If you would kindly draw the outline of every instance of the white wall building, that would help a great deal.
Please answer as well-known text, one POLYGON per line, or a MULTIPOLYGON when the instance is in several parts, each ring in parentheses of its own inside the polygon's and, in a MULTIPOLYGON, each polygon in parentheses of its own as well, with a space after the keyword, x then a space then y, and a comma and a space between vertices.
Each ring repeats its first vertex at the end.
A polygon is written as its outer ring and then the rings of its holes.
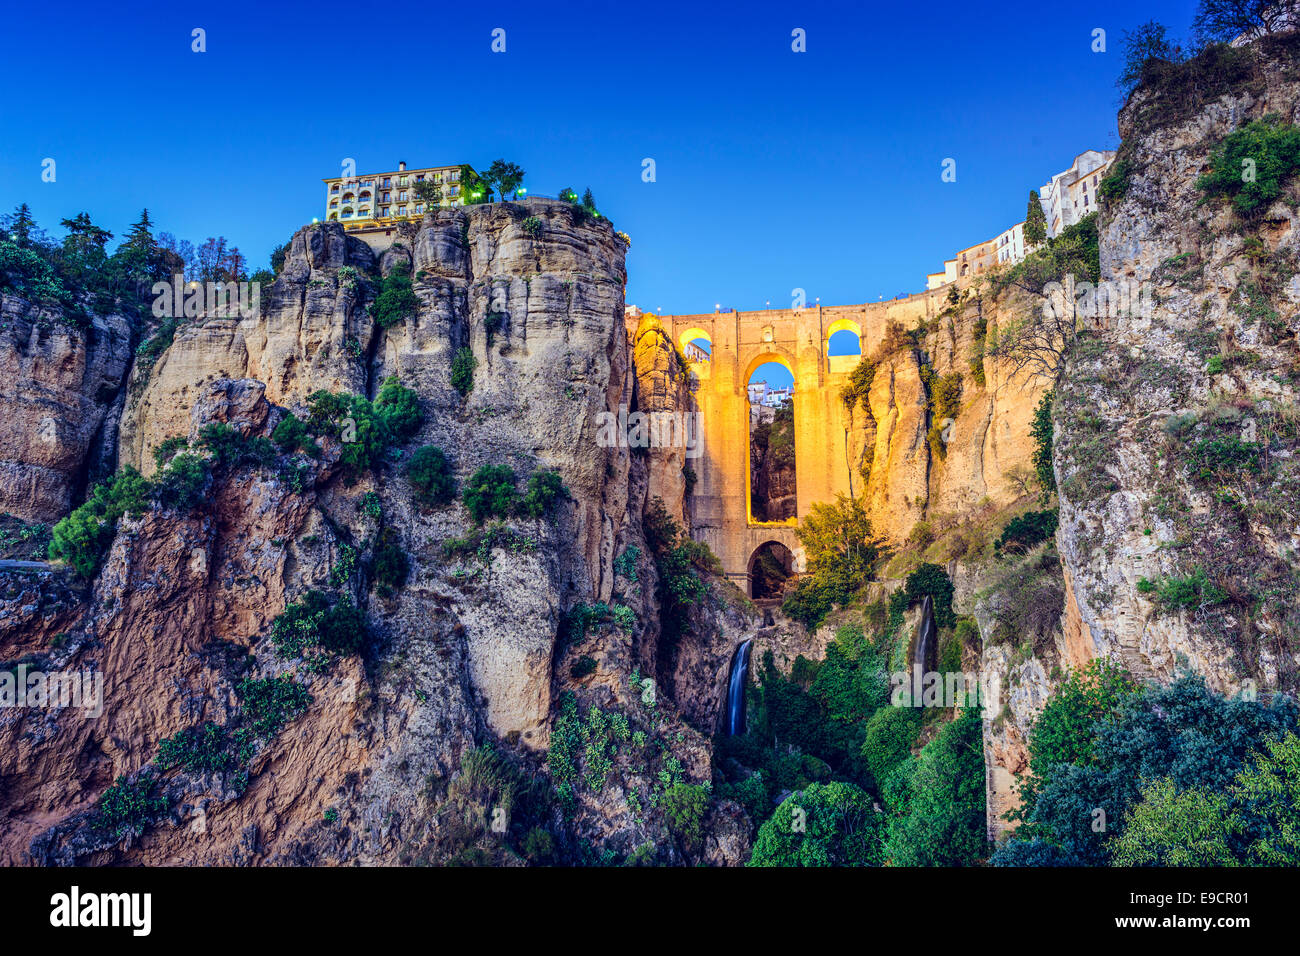
POLYGON ((1071 167, 1055 176, 1039 189, 1040 199, 1046 220, 1048 238, 1055 238, 1062 231, 1098 209, 1096 190, 1108 167, 1116 155, 1114 151, 1087 150, 1075 157, 1071 167))
POLYGON ((1024 228, 1024 222, 1020 222, 995 237, 994 244, 998 264, 1012 264, 1022 261, 1025 255, 1024 228))

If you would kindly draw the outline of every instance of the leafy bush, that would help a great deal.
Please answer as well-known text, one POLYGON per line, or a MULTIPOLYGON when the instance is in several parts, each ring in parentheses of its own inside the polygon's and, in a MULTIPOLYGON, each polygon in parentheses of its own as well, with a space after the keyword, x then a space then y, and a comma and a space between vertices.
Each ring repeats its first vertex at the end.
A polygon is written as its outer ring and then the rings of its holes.
POLYGON ((409 264, 402 262, 395 266, 381 282, 381 288, 370 310, 372 316, 380 327, 386 329, 412 318, 416 313, 419 301, 413 290, 409 264))
POLYGON ((1283 187, 1300 169, 1300 128, 1283 122, 1275 115, 1254 121, 1230 134, 1213 150, 1210 160, 1211 170, 1200 178, 1195 185, 1210 196, 1231 199, 1234 210, 1247 217, 1264 211, 1281 193, 1283 187))
POLYGON ((271 438, 285 453, 302 452, 312 458, 320 458, 321 449, 304 423, 290 412, 280 421, 272 433, 271 438))
POLYGON ((864 743, 861 751, 865 764, 873 779, 878 782, 885 780, 889 773, 906 759, 921 729, 923 716, 922 708, 900 707, 881 707, 866 724, 864 743))
POLYGON ((1035 410, 1031 428, 1031 435, 1034 445, 1031 461, 1039 482, 1041 501, 1046 502, 1056 489, 1056 484, 1053 463, 1054 426, 1052 416, 1052 409, 1055 396, 1053 389, 1044 394, 1035 410))
POLYGON ((253 735, 262 740, 268 741, 274 738, 284 726, 301 716, 313 699, 304 686, 290 677, 271 677, 262 679, 245 679, 237 685, 236 692, 253 735))
POLYGON ((99 798, 91 824, 97 829, 113 833, 120 839, 130 835, 139 836, 147 825, 156 817, 167 810, 166 798, 152 796, 156 780, 147 769, 132 784, 123 774, 117 777, 114 784, 99 798))
POLYGON ((196 454, 182 453, 173 457, 167 468, 159 475, 154 489, 156 498, 163 507, 184 511, 191 510, 203 502, 210 473, 207 461, 196 454))
POLYGON ((1017 516, 1010 521, 995 543, 996 552, 1009 551, 1022 552, 1054 536, 1059 522, 1059 509, 1028 512, 1017 516))
POLYGON ((271 441, 265 438, 246 436, 225 423, 214 422, 201 427, 197 441, 200 447, 209 452, 218 467, 236 467, 243 464, 267 466, 275 462, 275 450, 271 441))
POLYGON ((471 349, 467 347, 462 347, 454 354, 451 366, 451 384, 463 397, 467 396, 474 388, 473 376, 477 363, 471 349))
POLYGON ((141 515, 148 511, 153 484, 129 466, 95 487, 86 501, 54 526, 48 552, 50 559, 65 561, 83 578, 93 577, 116 532, 117 523, 124 514, 141 515))
POLYGON ((325 663, 315 652, 319 650, 343 654, 355 653, 363 647, 366 635, 365 617, 348 596, 332 604, 323 592, 311 590, 297 601, 290 604, 272 623, 271 635, 274 646, 281 657, 287 659, 301 657, 318 666, 325 663))
POLYGON ((667 789, 662 798, 662 805, 666 822, 670 831, 685 848, 692 849, 699 846, 702 840, 702 823, 709 799, 709 790, 702 786, 682 783, 677 783, 667 789))
POLYGON ((450 466, 442 450, 435 446, 427 445, 415 450, 405 467, 405 473, 415 488, 417 500, 426 505, 441 505, 450 502, 454 496, 455 485, 450 466))
POLYGON ((1143 593, 1155 594, 1159 601, 1168 607, 1176 609, 1198 607, 1223 603, 1227 600, 1228 596, 1224 590, 1211 581, 1203 568, 1197 567, 1191 574, 1183 577, 1173 576, 1157 581, 1141 578, 1138 583, 1138 590, 1143 593))
POLYGON ((489 517, 506 518, 515 510, 519 497, 515 484, 514 470, 504 465, 493 466, 488 465, 480 468, 471 476, 462 493, 462 500, 476 524, 481 524, 489 517))
POLYGON ((897 866, 958 866, 977 865, 987 854, 986 818, 982 720, 972 708, 942 728, 938 736, 923 748, 910 778, 910 795, 905 812, 890 819, 885 854, 897 866))
POLYGON ((382 587, 392 589, 400 588, 407 580, 410 570, 409 558, 401 546, 397 533, 391 528, 385 528, 380 534, 374 550, 372 571, 375 579, 382 587))
POLYGON ((1098 198, 1108 203, 1115 202, 1123 198, 1128 192, 1132 170, 1132 162, 1126 158, 1118 158, 1113 163, 1109 170, 1099 183, 1096 191, 1098 198))
POLYGON ((883 862, 882 823, 867 794, 852 784, 841 782, 814 783, 788 797, 759 829, 748 866, 805 866, 810 867, 879 865, 883 862))
POLYGON ((229 768, 233 761, 233 755, 229 752, 224 732, 221 727, 211 722, 206 722, 200 726, 187 728, 170 737, 160 741, 156 762, 164 770, 176 767, 188 772, 220 772, 229 768))
POLYGON ((568 492, 557 471, 543 471, 531 475, 528 480, 525 494, 519 506, 522 513, 534 518, 539 518, 549 511, 554 502, 561 497, 567 496, 568 492))
POLYGON ((575 679, 581 679, 595 672, 597 668, 597 662, 594 658, 584 655, 573 662, 570 668, 571 676, 575 679))
POLYGON ((396 376, 389 376, 382 382, 374 403, 374 408, 391 435, 390 442, 401 443, 409 439, 416 433, 423 422, 424 416, 420 407, 418 394, 412 389, 402 386, 396 376))

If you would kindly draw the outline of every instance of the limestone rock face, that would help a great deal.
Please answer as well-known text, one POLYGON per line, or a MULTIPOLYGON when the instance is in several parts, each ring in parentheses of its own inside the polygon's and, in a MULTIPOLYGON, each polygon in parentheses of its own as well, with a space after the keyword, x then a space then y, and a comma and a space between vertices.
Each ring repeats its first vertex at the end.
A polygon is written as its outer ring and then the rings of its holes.
POLYGON ((1204 199, 1196 183, 1218 141, 1243 125, 1270 113, 1300 122, 1300 92, 1293 51, 1265 64, 1248 90, 1208 103, 1187 120, 1161 125, 1137 121, 1148 94, 1140 93, 1119 117, 1131 182, 1124 197, 1102 215, 1101 240, 1102 280, 1141 283, 1152 292, 1139 308, 1098 316, 1066 369, 1055 412, 1057 443, 1055 465, 1061 497, 1060 545, 1075 602, 1070 615, 1075 642, 1122 661, 1138 676, 1169 680, 1186 668, 1204 675, 1212 688, 1230 693, 1244 686, 1290 689, 1297 687, 1300 617, 1294 597, 1300 539, 1294 425, 1287 424, 1297 401, 1295 372, 1300 303, 1291 292, 1300 269, 1295 187, 1252 222, 1241 221, 1222 201, 1204 199), (1180 607, 1162 599, 1158 585, 1171 580, 1198 581, 1195 600, 1180 607), (1227 468, 1200 462, 1207 450, 1219 448, 1238 456, 1227 468))
POLYGON ((181 323, 171 344, 151 368, 137 366, 131 378, 127 407, 120 424, 120 463, 133 465, 148 476, 155 468, 151 451, 169 437, 187 434, 190 410, 204 385, 219 379, 255 379, 265 384, 267 400, 282 405, 300 402, 317 389, 365 393, 368 379, 364 361, 376 329, 362 306, 366 273, 375 267, 370 248, 335 225, 301 229, 291 241, 282 272, 271 287, 261 290, 259 314, 239 317, 201 317, 181 323))
MULTIPOLYGON (((510 465, 519 479, 543 469, 556 470, 568 493, 541 518, 512 515, 493 544, 448 548, 480 533, 462 504, 423 508, 395 460, 349 484, 338 473, 340 442, 322 437, 322 454, 307 465, 217 465, 196 508, 125 518, 94 582, 82 583, 56 571, 6 572, 0 660, 30 654, 48 669, 84 668, 104 676, 104 713, 95 720, 31 710, 0 724, 0 776, 27 781, 5 791, 0 859, 5 862, 380 863, 418 858, 445 837, 446 823, 430 805, 475 745, 491 740, 537 770, 552 731, 558 694, 570 691, 583 708, 616 707, 671 746, 671 762, 649 742, 654 768, 622 760, 604 793, 584 792, 575 798, 573 833, 621 854, 661 846, 665 859, 679 859, 658 809, 634 819, 628 799, 644 799, 664 773, 697 785, 709 781, 715 666, 747 623, 742 601, 725 611, 733 630, 686 637, 665 657, 657 645, 659 602, 655 566, 641 526, 642 511, 658 496, 673 515, 684 515, 683 449, 648 456, 597 441, 600 412, 688 408, 687 375, 653 361, 636 370, 623 321, 624 244, 609 227, 561 202, 534 201, 436 211, 378 258, 335 225, 308 226, 293 237, 281 275, 262 295, 260 316, 184 320, 152 366, 135 369, 120 426, 122 463, 154 471, 152 450, 172 435, 195 438, 206 424, 223 422, 248 439, 263 439, 318 388, 375 397, 382 380, 393 375, 418 393, 424 425, 398 456, 426 443, 443 449, 460 488, 483 465, 510 465), (115 839, 92 826, 94 805, 115 778, 140 779, 164 738, 207 721, 222 725, 240 712, 239 681, 293 672, 313 697, 305 714, 255 752, 244 784, 225 774, 163 772, 158 786, 170 809, 138 838, 115 839), (350 597, 366 614, 366 648, 319 673, 278 655, 270 636, 272 620, 313 588, 350 597), (418 304, 413 314, 382 330, 368 314, 386 274, 409 264, 418 304), (410 574, 399 588, 378 587, 367 557, 381 534, 409 558, 410 574), (575 639, 564 624, 580 606, 618 607, 623 616, 575 639), (452 385, 452 363, 473 355, 472 390, 452 385), (681 693, 700 694, 681 714, 674 696, 680 672, 681 693), (583 677, 574 664, 587 656, 597 665, 583 677), (636 673, 651 680, 633 691, 636 673)), ((741 853, 730 835, 717 853, 741 853)))
POLYGON ((73 493, 85 482, 96 438, 112 407, 131 360, 132 335, 129 320, 119 315, 95 316, 89 329, 73 328, 10 294, 0 294, 0 403, 5 419, 0 431, 0 509, 29 521, 53 522, 67 513, 73 493))

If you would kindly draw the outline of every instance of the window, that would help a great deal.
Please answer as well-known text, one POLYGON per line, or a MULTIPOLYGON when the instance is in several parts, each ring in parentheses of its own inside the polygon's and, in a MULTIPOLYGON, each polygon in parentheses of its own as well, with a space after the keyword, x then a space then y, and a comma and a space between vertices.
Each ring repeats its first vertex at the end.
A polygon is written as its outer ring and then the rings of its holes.
POLYGON ((418 215, 422 215, 424 213, 425 209, 424 205, 420 204, 416 204, 414 212, 418 215))
POLYGON ((399 192, 398 198, 399 202, 405 202, 408 197, 407 192, 403 190, 399 192))
POLYGON ((331 193, 338 193, 340 189, 340 184, 336 183, 331 186, 331 193))
POLYGON ((385 177, 383 181, 383 188, 390 188, 392 184, 390 177, 385 177))
POLYGON ((382 196, 382 202, 391 202, 391 192, 385 192, 382 196))
POLYGON ((406 187, 409 183, 409 177, 405 176, 399 177, 398 183, 399 187, 406 187))
POLYGON ((417 174, 415 178, 416 182, 422 182, 425 178, 424 174, 417 174))
POLYGON ((405 206, 400 206, 398 212, 398 216, 407 216, 407 210, 405 206))
POLYGON ((380 210, 380 215, 383 217, 388 217, 390 213, 390 210, 388 206, 383 206, 380 210))
POLYGON ((450 182, 458 182, 460 177, 459 170, 453 170, 450 174, 450 182))

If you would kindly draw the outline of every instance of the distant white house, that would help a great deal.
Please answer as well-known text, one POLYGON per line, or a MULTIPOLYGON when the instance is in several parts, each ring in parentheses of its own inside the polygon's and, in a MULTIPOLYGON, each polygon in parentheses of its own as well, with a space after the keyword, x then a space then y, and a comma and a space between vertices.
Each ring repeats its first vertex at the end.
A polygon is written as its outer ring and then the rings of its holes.
POLYGON ((1090 150, 1076 156, 1071 167, 1057 174, 1039 189, 1040 200, 1046 220, 1048 238, 1055 238, 1064 230, 1098 209, 1096 190, 1107 169, 1116 155, 1115 151, 1090 150))

